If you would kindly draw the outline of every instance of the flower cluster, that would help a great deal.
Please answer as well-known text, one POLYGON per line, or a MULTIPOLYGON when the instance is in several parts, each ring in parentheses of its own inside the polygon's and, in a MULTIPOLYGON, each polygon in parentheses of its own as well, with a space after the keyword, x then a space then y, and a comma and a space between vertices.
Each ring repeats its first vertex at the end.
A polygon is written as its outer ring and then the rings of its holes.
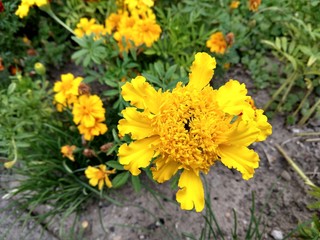
POLYGON ((159 39, 161 32, 161 28, 156 22, 156 18, 151 8, 153 5, 153 0, 141 0, 131 1, 125 0, 121 9, 116 13, 112 13, 106 20, 106 27, 108 34, 113 34, 114 39, 118 42, 118 45, 121 51, 123 50, 127 50, 132 47, 132 44, 137 47, 144 44, 148 47, 151 47, 153 43, 159 39))
POLYGON ((103 134, 107 131, 107 126, 103 123, 105 120, 105 109, 103 108, 103 104, 100 98, 96 95, 90 95, 90 92, 88 88, 85 84, 81 83, 82 79, 81 77, 75 77, 70 73, 66 74, 61 74, 61 81, 57 81, 54 85, 53 89, 56 93, 54 97, 54 101, 59 112, 66 108, 72 109, 73 119, 74 123, 78 125, 78 130, 83 136, 85 140, 90 141, 96 136, 103 134))
POLYGON ((95 40, 96 39, 98 39, 102 36, 106 35, 107 32, 105 27, 101 24, 99 24, 97 23, 95 18, 90 19, 90 20, 87 18, 81 18, 79 24, 78 22, 77 27, 74 31, 75 35, 80 38, 84 36, 85 35, 94 35, 95 40))
POLYGON ((251 98, 247 93, 246 86, 235 80, 230 80, 216 91, 209 84, 216 66, 216 60, 206 53, 197 53, 189 75, 189 83, 185 86, 179 82, 172 91, 155 90, 144 77, 139 76, 122 86, 122 96, 126 101, 130 101, 132 106, 128 107, 122 111, 123 119, 119 120, 118 129, 121 136, 129 134, 133 140, 130 144, 121 145, 118 152, 119 162, 134 175, 139 175, 141 168, 149 167, 152 162, 153 178, 160 183, 167 181, 177 173, 181 172, 178 184, 179 189, 175 197, 183 209, 190 210, 194 208, 198 212, 204 209, 204 190, 200 176, 201 173, 207 174, 215 162, 219 161, 229 168, 234 168, 241 172, 243 179, 249 179, 253 177, 255 170, 259 165, 259 155, 253 150, 248 148, 252 143, 265 140, 272 132, 272 128, 262 110, 255 107, 251 98))
POLYGON ((15 13, 17 15, 21 18, 23 18, 28 15, 28 14, 30 7, 34 6, 35 5, 39 7, 42 7, 48 4, 48 0, 22 0, 21 3, 15 13))

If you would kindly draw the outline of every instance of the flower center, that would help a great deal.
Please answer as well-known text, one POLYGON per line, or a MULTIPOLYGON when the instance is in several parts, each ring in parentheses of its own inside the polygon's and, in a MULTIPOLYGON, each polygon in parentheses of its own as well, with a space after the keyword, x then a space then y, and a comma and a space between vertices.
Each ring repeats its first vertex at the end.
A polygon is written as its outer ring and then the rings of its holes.
POLYGON ((216 93, 211 87, 207 87, 200 92, 189 91, 186 87, 177 87, 168 97, 166 103, 162 106, 162 110, 155 120, 155 127, 159 134, 161 142, 159 146, 158 150, 163 158, 169 158, 182 164, 184 168, 204 171, 208 172, 210 168, 218 158, 216 150, 218 145, 222 140, 223 133, 229 128, 230 119, 219 108, 214 98, 216 93))

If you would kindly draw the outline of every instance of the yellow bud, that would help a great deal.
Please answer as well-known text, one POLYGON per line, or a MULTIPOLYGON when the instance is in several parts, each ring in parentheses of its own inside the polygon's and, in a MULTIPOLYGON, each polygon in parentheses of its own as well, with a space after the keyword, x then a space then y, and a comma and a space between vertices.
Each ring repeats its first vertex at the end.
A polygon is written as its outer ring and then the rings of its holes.
POLYGON ((41 75, 45 75, 46 71, 46 69, 44 65, 42 63, 38 62, 36 64, 35 62, 34 68, 37 74, 41 75))

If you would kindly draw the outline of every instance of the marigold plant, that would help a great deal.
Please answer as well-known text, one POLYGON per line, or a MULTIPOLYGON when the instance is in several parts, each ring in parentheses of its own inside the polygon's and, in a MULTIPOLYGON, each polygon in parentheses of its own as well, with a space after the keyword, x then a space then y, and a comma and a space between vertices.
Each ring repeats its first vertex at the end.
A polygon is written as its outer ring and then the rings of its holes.
POLYGON ((126 101, 130 101, 132 106, 128 107, 122 111, 123 117, 119 122, 118 129, 121 136, 129 134, 133 140, 130 144, 124 144, 120 146, 118 154, 120 163, 135 176, 140 174, 140 168, 146 168, 152 163, 153 178, 160 183, 167 181, 179 171, 181 171, 176 198, 182 209, 190 210, 194 208, 198 213, 204 209, 204 191, 200 175, 202 173, 207 174, 216 161, 220 161, 229 168, 234 168, 241 172, 243 179, 247 180, 253 177, 254 171, 259 165, 259 157, 256 152, 248 148, 252 143, 265 140, 267 136, 271 134, 272 129, 261 109, 257 109, 252 103, 251 97, 247 95, 247 87, 235 80, 231 80, 217 90, 213 89, 209 84, 214 72, 216 65, 215 59, 206 53, 196 53, 189 77, 189 83, 184 87, 180 81, 172 91, 156 90, 140 75, 122 87, 122 96, 126 101))

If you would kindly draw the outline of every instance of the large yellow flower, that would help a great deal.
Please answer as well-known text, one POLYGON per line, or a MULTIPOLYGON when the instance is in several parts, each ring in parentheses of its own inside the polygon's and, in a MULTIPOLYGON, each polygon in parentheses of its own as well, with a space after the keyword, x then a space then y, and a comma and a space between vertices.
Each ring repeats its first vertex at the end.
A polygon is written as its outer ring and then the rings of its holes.
POLYGON ((87 128, 90 128, 95 126, 98 118, 100 122, 104 120, 105 120, 105 109, 103 108, 103 104, 100 98, 96 95, 82 95, 78 98, 78 102, 74 104, 72 112, 73 116, 73 119, 76 124, 80 124, 87 128))
POLYGON ((102 164, 101 164, 97 167, 88 166, 85 172, 86 177, 89 179, 89 184, 93 186, 97 186, 98 184, 98 188, 100 191, 103 187, 105 183, 107 187, 110 188, 112 187, 112 183, 109 178, 110 173, 111 174, 113 174, 117 171, 115 169, 111 170, 107 170, 107 169, 106 165, 102 164))
POLYGON ((171 91, 162 92, 161 89, 157 91, 140 75, 122 87, 122 95, 125 100, 131 102, 132 107, 128 107, 122 111, 124 119, 119 120, 118 128, 120 135, 130 134, 133 141, 129 144, 124 144, 120 146, 118 154, 120 163, 134 175, 138 175, 141 168, 148 167, 154 158, 154 166, 152 170, 154 179, 161 183, 168 180, 181 169, 181 174, 178 184, 179 188, 176 197, 182 209, 202 211, 204 207, 204 190, 199 173, 208 173, 211 167, 216 161, 220 161, 229 168, 235 168, 242 173, 244 180, 253 177, 254 169, 259 166, 259 155, 247 147, 251 144, 263 139, 271 133, 271 128, 260 109, 257 113, 250 103, 250 98, 244 85, 235 80, 231 80, 226 84, 216 91, 209 86, 216 64, 215 59, 204 53, 197 53, 191 68, 188 86, 183 86, 181 82, 171 91))
POLYGON ((58 111, 62 111, 63 107, 70 106, 77 101, 77 96, 79 95, 78 90, 78 88, 80 84, 83 79, 82 77, 77 77, 75 78, 72 73, 68 73, 66 74, 62 74, 61 77, 61 81, 57 81, 54 85, 53 91, 57 93, 54 96, 54 100, 57 106, 58 111))

